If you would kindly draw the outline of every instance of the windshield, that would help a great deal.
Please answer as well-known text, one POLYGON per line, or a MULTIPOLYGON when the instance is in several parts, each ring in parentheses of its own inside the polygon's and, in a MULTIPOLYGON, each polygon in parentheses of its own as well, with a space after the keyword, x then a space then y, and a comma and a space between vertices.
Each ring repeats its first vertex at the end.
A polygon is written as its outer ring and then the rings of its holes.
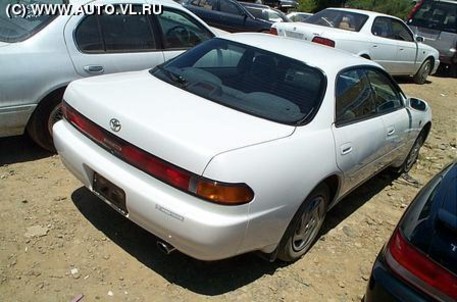
POLYGON ((326 9, 319 12, 304 20, 305 23, 309 23, 328 27, 337 28, 350 31, 354 31, 359 32, 362 27, 365 23, 369 16, 363 14, 357 13, 341 10, 330 9, 326 9))
POLYGON ((457 33, 457 24, 456 20, 457 16, 457 3, 433 2, 424 2, 422 5, 412 18, 407 21, 408 25, 422 27, 453 33, 457 33))
POLYGON ((255 116, 282 123, 292 125, 303 124, 310 121, 320 105, 326 85, 326 81, 322 72, 301 62, 275 53, 238 43, 218 38, 215 38, 199 45, 180 56, 150 71, 154 76, 175 86, 214 102, 255 116))
MULTIPOLYGON (((19 42, 27 39, 50 23, 57 15, 44 14, 39 16, 34 16, 29 12, 25 17, 19 16, 14 16, 11 10, 11 5, 12 3, 21 5, 21 7, 29 7, 33 4, 62 4, 68 2, 63 0, 17 0, 13 1, 0 1, 0 41, 5 42, 19 42)), ((22 13, 18 8, 17 13, 22 13)))

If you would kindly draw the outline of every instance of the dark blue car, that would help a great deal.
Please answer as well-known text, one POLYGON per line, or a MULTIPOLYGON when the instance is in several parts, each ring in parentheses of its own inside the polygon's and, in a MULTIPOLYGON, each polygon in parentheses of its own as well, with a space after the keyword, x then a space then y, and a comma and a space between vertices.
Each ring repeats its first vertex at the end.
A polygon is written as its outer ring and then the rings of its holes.
POLYGON ((236 1, 232 0, 187 0, 182 5, 191 11, 210 25, 230 32, 269 32, 272 22, 257 18, 253 15, 242 5, 236 1))
POLYGON ((420 191, 403 216, 386 246, 382 249, 375 262, 365 297, 365 302, 380 301, 384 302, 395 301, 457 301, 457 160, 444 169, 437 175, 420 191))

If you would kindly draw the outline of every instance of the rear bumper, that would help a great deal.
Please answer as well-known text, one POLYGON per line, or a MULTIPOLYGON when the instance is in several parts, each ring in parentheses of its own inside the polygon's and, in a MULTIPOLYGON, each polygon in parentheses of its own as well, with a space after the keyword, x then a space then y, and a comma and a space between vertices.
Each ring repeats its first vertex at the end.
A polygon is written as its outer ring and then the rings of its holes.
POLYGON ((239 249, 244 237, 249 220, 248 215, 249 205, 227 207, 207 202, 169 186, 126 163, 98 146, 65 121, 60 121, 54 125, 53 132, 55 145, 63 163, 89 190, 93 191, 92 183, 94 171, 125 191, 126 198, 127 218, 163 240, 174 246, 182 252, 195 258, 203 260, 215 260, 232 257, 240 253, 239 249))

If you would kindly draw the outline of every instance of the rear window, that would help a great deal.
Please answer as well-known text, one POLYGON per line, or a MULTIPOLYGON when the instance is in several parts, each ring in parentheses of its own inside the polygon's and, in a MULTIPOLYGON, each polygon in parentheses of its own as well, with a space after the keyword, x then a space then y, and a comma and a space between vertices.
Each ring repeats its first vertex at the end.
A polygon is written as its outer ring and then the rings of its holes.
POLYGON ((152 70, 152 74, 162 80, 213 102, 262 118, 281 123, 292 125, 303 124, 310 121, 320 105, 326 86, 326 80, 322 72, 301 62, 275 53, 230 41, 217 38, 203 43, 180 56, 152 70))
POLYGON ((448 32, 453 33, 457 33, 457 24, 456 20, 457 12, 457 3, 449 3, 443 2, 427 1, 429 2, 424 2, 416 12, 412 18, 407 21, 408 25, 428 28, 436 30, 448 32))
POLYGON ((362 27, 365 23, 368 18, 368 16, 364 14, 356 13, 342 10, 330 9, 325 9, 321 11, 304 20, 305 23, 309 23, 328 27, 337 28, 350 31, 354 31, 358 32, 362 27))
POLYGON ((55 15, 44 14, 39 16, 34 16, 31 12, 24 18, 20 16, 12 16, 10 19, 7 14, 7 5, 14 2, 16 4, 24 5, 28 6, 34 4, 62 4, 68 2, 61 0, 19 0, 15 1, 0 1, 0 41, 9 43, 18 42, 25 40, 41 30, 53 20, 57 16, 55 15))

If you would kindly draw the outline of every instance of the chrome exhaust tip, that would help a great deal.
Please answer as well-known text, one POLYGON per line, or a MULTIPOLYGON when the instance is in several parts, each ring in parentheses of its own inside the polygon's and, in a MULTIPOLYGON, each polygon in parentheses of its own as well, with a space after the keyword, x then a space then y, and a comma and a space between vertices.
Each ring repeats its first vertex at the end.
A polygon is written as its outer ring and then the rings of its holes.
POLYGON ((176 248, 175 247, 171 245, 166 242, 162 241, 157 241, 157 245, 158 249, 164 253, 164 254, 168 255, 172 253, 172 252, 176 250, 176 248))

